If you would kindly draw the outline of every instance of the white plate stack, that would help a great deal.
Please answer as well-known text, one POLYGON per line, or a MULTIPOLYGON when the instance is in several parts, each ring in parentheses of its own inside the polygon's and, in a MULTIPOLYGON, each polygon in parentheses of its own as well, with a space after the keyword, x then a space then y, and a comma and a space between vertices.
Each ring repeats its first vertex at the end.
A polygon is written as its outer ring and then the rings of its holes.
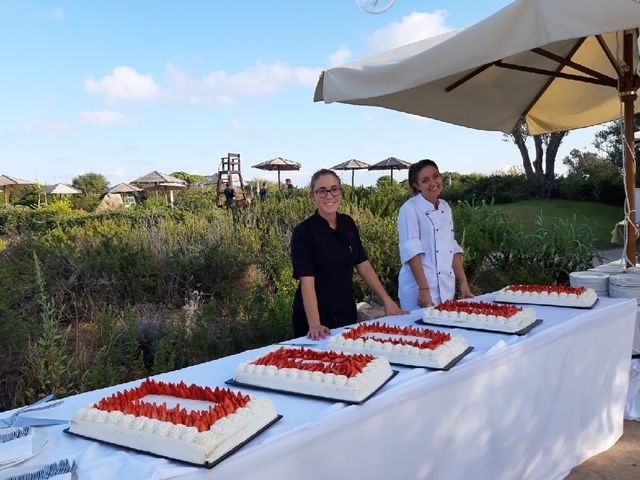
POLYGON ((635 298, 640 305, 640 274, 636 273, 624 273, 626 274, 611 275, 609 279, 609 293, 611 297, 618 298, 635 298))
POLYGON ((591 288, 595 291, 598 297, 609 295, 609 280, 610 274, 596 271, 578 271, 570 273, 570 286, 576 288, 580 287, 591 288))
POLYGON ((620 274, 625 273, 625 265, 615 262, 611 262, 613 263, 600 265, 596 267, 588 270, 594 272, 598 272, 608 274, 620 274))

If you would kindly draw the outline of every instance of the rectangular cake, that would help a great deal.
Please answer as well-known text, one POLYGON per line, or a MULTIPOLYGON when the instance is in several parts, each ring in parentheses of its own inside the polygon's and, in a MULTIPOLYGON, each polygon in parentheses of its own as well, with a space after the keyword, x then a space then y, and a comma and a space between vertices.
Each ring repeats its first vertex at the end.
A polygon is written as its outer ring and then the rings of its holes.
POLYGON ((465 338, 458 335, 409 326, 403 327, 388 325, 376 322, 369 324, 361 324, 355 327, 344 331, 330 338, 329 343, 330 348, 341 351, 369 354, 384 357, 391 363, 431 368, 442 368, 446 366, 454 359, 465 352, 469 346, 465 338))
POLYGON ((426 309, 423 315, 423 321, 427 323, 453 327, 470 328, 510 333, 518 332, 536 321, 536 312, 530 308, 524 308, 513 305, 500 305, 484 302, 456 301, 449 300, 430 308, 426 309))
POLYGON ((498 291, 495 297, 495 301, 511 303, 521 303, 570 307, 578 307, 587 308, 593 306, 598 298, 597 294, 592 288, 578 287, 531 285, 510 285, 498 291))
POLYGON ((146 379, 137 387, 116 393, 78 411, 70 423, 69 431, 79 435, 175 459, 198 464, 211 463, 236 447, 278 418, 272 403, 268 398, 257 398, 227 389, 204 387, 193 384, 188 386, 183 382, 174 384, 146 379))
POLYGON ((393 373, 386 359, 376 358, 372 355, 351 354, 294 347, 280 347, 247 363, 241 363, 237 366, 234 377, 237 382, 268 388, 346 401, 359 402, 373 393, 391 377, 393 373))

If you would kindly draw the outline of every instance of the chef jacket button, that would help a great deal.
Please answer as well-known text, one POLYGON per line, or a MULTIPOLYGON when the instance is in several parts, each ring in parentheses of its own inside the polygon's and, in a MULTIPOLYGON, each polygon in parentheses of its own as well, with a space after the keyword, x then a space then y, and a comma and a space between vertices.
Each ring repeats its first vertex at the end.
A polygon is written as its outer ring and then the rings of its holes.
POLYGON ((439 231, 437 228, 436 231, 439 231))
POLYGON ((439 250, 436 250, 436 253, 439 253, 439 250))

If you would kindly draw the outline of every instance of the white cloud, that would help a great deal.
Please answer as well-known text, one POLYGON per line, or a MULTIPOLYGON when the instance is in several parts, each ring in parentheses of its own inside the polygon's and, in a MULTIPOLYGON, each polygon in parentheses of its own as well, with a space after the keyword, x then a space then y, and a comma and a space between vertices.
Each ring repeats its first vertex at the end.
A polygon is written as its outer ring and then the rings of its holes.
POLYGON ((329 58, 329 64, 331 68, 337 66, 342 65, 348 61, 352 57, 352 53, 346 46, 342 45, 339 49, 332 53, 329 58))
POLYGON ((30 135, 34 133, 35 133, 35 129, 32 124, 27 124, 22 127, 18 129, 11 132, 12 134, 17 135, 30 135))
POLYGON ((243 71, 236 73, 230 73, 223 71, 214 71, 199 77, 191 77, 176 66, 171 64, 167 66, 166 75, 171 98, 194 104, 213 106, 218 105, 232 105, 234 102, 233 95, 267 95, 296 85, 309 86, 314 86, 320 73, 320 68, 292 67, 282 62, 275 62, 268 64, 258 62, 243 71))
POLYGON ((72 129, 69 125, 62 123, 48 123, 44 124, 43 128, 48 131, 58 133, 66 133, 71 131, 72 129))
POLYGON ((126 116, 118 112, 108 111, 95 111, 93 112, 82 112, 77 115, 82 121, 100 126, 106 126, 121 123, 126 120, 126 116))
POLYGON ((89 92, 103 94, 109 98, 127 100, 146 100, 158 98, 160 95, 160 89, 155 82, 152 75, 145 75, 137 73, 133 68, 123 66, 114 68, 112 75, 107 75, 101 79, 96 81, 92 76, 85 80, 85 89, 89 92))
POLYGON ((232 120, 230 124, 230 126, 231 130, 237 133, 243 133, 245 129, 244 125, 238 120, 232 120))
POLYGON ((48 123, 44 122, 39 122, 36 124, 27 124, 20 128, 11 132, 12 134, 17 135, 29 135, 38 134, 42 132, 63 133, 67 133, 72 131, 72 127, 67 124, 63 123, 51 122, 48 123))
POLYGON ((109 175, 117 177, 122 177, 125 175, 125 171, 122 166, 118 166, 114 171, 110 172, 108 172, 108 176, 109 175))
POLYGON ((448 13, 444 10, 437 10, 433 12, 415 12, 403 17, 401 21, 392 23, 389 25, 375 31, 368 39, 369 46, 376 51, 380 51, 389 49, 441 34, 453 29, 445 24, 445 18, 448 13))
POLYGON ((65 16, 63 8, 59 6, 55 6, 50 12, 51 17, 56 20, 61 22, 65 20, 65 16))

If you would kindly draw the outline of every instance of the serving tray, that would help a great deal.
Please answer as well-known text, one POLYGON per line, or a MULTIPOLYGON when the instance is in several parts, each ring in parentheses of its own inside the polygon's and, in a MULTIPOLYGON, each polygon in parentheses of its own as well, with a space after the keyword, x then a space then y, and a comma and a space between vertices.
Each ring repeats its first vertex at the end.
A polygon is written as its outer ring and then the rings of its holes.
POLYGON ((421 325, 424 325, 440 327, 453 328, 458 328, 462 329, 480 331, 492 333, 512 335, 518 335, 520 336, 525 335, 531 331, 534 328, 541 324, 543 321, 542 319, 538 319, 533 322, 527 326, 519 330, 514 332, 497 330, 485 329, 476 327, 468 326, 462 326, 455 324, 451 324, 431 323, 427 321, 422 320, 418 320, 414 323, 421 325))
POLYGON ((254 389, 298 396, 332 402, 340 402, 355 405, 361 405, 371 398, 385 385, 398 374, 398 370, 392 370, 392 374, 375 390, 365 398, 359 401, 351 401, 333 397, 315 395, 306 393, 254 385, 249 383, 239 382, 232 378, 226 381, 225 384, 240 387, 247 389, 254 389))
POLYGON ((162 455, 156 453, 141 449, 126 446, 116 443, 102 440, 70 431, 69 427, 63 430, 65 433, 101 443, 129 450, 132 450, 160 458, 164 458, 186 464, 205 467, 210 469, 229 457, 262 433, 281 419, 284 417, 278 414, 275 418, 252 435, 212 462, 197 463, 162 455))

